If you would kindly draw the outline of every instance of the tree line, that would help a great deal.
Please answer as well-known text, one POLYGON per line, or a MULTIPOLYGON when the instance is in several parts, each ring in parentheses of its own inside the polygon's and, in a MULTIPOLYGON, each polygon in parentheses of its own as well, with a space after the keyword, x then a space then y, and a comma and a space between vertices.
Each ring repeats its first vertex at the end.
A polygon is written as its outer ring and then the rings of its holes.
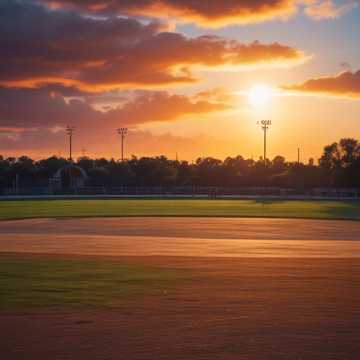
MULTIPOLYGON (((84 156, 77 159, 74 163, 84 169, 88 176, 85 185, 92 186, 205 186, 228 187, 260 187, 264 186, 275 187, 308 189, 318 187, 360 187, 360 142, 350 138, 346 138, 332 144, 325 146, 321 158, 316 162, 311 158, 307 164, 296 162, 289 162, 282 156, 276 156, 273 160, 267 159, 265 164, 262 158, 258 160, 248 159, 241 156, 229 157, 222 161, 211 157, 198 158, 193 164, 186 161, 170 160, 163 156, 155 157, 133 157, 122 162, 118 160, 101 158, 94 159, 84 156)), ((14 179, 18 178, 19 187, 47 186, 51 177, 55 174, 57 170, 70 163, 67 159, 54 156, 37 161, 26 156, 22 156, 17 158, 0 156, 0 187, 5 188, 14 186, 14 179)))

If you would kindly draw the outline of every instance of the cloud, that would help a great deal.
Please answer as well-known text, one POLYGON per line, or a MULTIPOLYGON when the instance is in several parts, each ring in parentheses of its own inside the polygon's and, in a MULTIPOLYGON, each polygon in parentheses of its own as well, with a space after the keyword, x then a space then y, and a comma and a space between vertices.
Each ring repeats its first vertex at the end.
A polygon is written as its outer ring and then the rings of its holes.
POLYGON ((209 100, 201 99, 196 99, 196 94, 194 97, 196 100, 183 95, 172 95, 166 92, 149 92, 132 100, 119 109, 110 110, 106 115, 110 119, 121 119, 121 122, 127 125, 137 124, 141 124, 149 122, 171 121, 185 116, 207 114, 228 109, 230 105, 223 102, 210 102, 209 100))
POLYGON ((346 71, 334 76, 329 76, 320 78, 310 79, 301 84, 288 86, 285 86, 284 89, 289 90, 300 92, 309 93, 315 93, 332 95, 339 96, 343 96, 355 98, 360 98, 360 71, 354 72, 346 71))
POLYGON ((178 33, 164 31, 163 25, 157 22, 144 23, 134 19, 115 17, 102 18, 91 16, 83 16, 74 12, 52 10, 27 2, 9 1, 5 0, 0 3, 0 85, 21 87, 28 86, 35 86, 42 83, 58 83, 69 87, 73 86, 88 91, 98 91, 119 88, 167 86, 177 84, 188 84, 198 80, 193 73, 194 69, 203 68, 212 69, 227 68, 238 69, 256 66, 283 66, 294 65, 304 62, 308 57, 295 48, 278 43, 264 44, 257 42, 246 44, 216 36, 187 37, 178 33))
POLYGON ((346 1, 345 3, 339 4, 334 3, 334 1, 330 0, 326 0, 324 1, 316 2, 306 7, 304 11, 306 15, 310 17, 315 20, 330 19, 337 18, 347 13, 353 9, 358 5, 356 1, 346 1))
MULTIPOLYGON (((121 126, 127 126, 130 130, 128 135, 131 139, 131 147, 126 146, 129 153, 144 155, 157 155, 164 154, 175 156, 176 151, 180 152, 182 156, 189 158, 195 154, 200 156, 210 151, 216 154, 216 145, 220 143, 200 136, 192 137, 180 137, 169 134, 155 135, 148 131, 140 131, 137 126, 144 123, 177 121, 183 118, 193 118, 200 121, 209 115, 226 110, 231 108, 231 98, 221 89, 211 90, 189 96, 173 94, 162 91, 148 91, 120 92, 117 96, 122 98, 123 104, 105 112, 97 110, 87 102, 89 95, 93 103, 102 102, 105 94, 100 94, 98 100, 96 95, 83 94, 82 98, 65 98, 59 93, 54 93, 52 88, 45 87, 37 89, 18 89, 0 88, 0 152, 6 156, 18 156, 25 153, 37 158, 54 154, 65 156, 68 145, 68 141, 65 131, 66 124, 75 125, 74 146, 76 156, 80 156, 82 147, 87 148, 87 154, 94 156, 116 156, 119 148, 119 141, 116 129, 121 126)), ((67 94, 69 89, 64 89, 67 94)))
POLYGON ((0 88, 0 127, 18 128, 30 128, 43 127, 48 128, 59 125, 66 125, 69 121, 85 119, 90 123, 96 121, 101 113, 96 111, 83 101, 74 99, 67 102, 63 96, 49 92, 43 89, 16 89, 0 88))
POLYGON ((193 23, 206 27, 217 27, 232 24, 244 24, 255 23, 277 19, 286 19, 297 13, 302 6, 306 6, 305 13, 316 20, 324 17, 331 18, 340 16, 350 10, 354 7, 354 1, 348 2, 342 5, 337 5, 331 0, 322 1, 314 0, 228 0, 214 1, 174 0, 60 0, 56 1, 52 0, 39 0, 43 3, 47 3, 51 8, 65 8, 99 14, 111 14, 116 13, 124 15, 137 16, 142 16, 154 18, 174 18, 182 22, 193 23))
MULTIPOLYGON (((0 150, 5 154, 20 155, 25 152, 37 157, 43 154, 50 155, 67 149, 67 138, 65 132, 66 125, 70 124, 76 127, 74 138, 79 154, 81 147, 86 147, 91 155, 100 154, 109 156, 118 150, 118 138, 115 130, 121 126, 128 126, 131 133, 134 153, 153 155, 164 153, 168 154, 171 148, 171 142, 186 145, 189 150, 193 144, 190 139, 177 138, 169 135, 153 136, 149 133, 143 133, 138 129, 138 125, 156 122, 166 122, 177 121, 183 118, 194 118, 197 122, 212 114, 224 111, 231 108, 231 98, 222 90, 204 92, 190 96, 173 94, 163 91, 126 91, 115 94, 111 93, 95 95, 84 93, 81 97, 71 98, 66 98, 58 92, 54 92, 52 87, 46 87, 35 89, 20 89, 0 88, 0 150), (116 107, 112 106, 108 111, 100 111, 94 108, 98 101, 102 103, 105 96, 122 98, 122 104, 116 107)), ((70 89, 59 89, 68 94, 70 89)), ((80 95, 72 87, 71 92, 80 95)), ((187 150, 182 148, 183 152, 191 153, 187 150)))
MULTIPOLYGON (((49 92, 48 87, 36 89, 18 89, 0 88, 0 128, 25 128, 29 129, 63 127, 70 123, 78 127, 83 127, 84 131, 92 131, 101 132, 115 129, 121 125, 133 126, 146 123, 166 121, 173 121, 185 116, 196 115, 203 115, 228 109, 230 104, 224 101, 204 97, 200 98, 196 95, 190 96, 173 94, 163 91, 144 91, 137 93, 131 98, 125 99, 121 105, 104 112, 97 110, 86 101, 86 96, 82 98, 73 98, 67 99, 59 93, 49 92)), ((93 95, 91 103, 96 103, 96 99, 93 95)), ((103 101, 101 95, 99 101, 103 101)))
POLYGON ((66 0, 62 1, 44 0, 42 2, 46 3, 53 8, 60 8, 62 7, 96 13, 108 14, 115 12, 132 16, 161 17, 175 18, 185 22, 195 22, 203 26, 219 26, 237 23, 246 24, 279 18, 285 18, 295 13, 297 9, 296 2, 288 0, 235 0, 211 1, 177 0, 117 0, 113 1, 101 0, 66 0))
POLYGON ((36 154, 37 157, 44 153, 48 155, 57 154, 59 149, 67 149, 66 137, 63 132, 55 132, 50 129, 45 128, 41 129, 24 129, 13 131, 0 129, 0 147, 1 155, 6 156, 20 156, 24 154, 28 155, 32 155, 36 154))

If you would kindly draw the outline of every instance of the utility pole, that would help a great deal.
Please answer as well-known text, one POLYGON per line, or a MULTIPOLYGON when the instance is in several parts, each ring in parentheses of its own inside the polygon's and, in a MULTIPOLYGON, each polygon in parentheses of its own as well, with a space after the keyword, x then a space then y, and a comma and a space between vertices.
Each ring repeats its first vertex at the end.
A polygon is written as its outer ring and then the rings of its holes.
POLYGON ((258 125, 260 125, 264 133, 264 154, 263 152, 264 158, 264 166, 266 167, 267 148, 267 132, 270 127, 272 123, 271 120, 263 120, 259 123, 258 121, 258 125))
POLYGON ((69 136, 69 161, 72 162, 72 137, 75 130, 75 127, 73 126, 69 126, 69 124, 66 128, 67 135, 69 136))
POLYGON ((123 163, 124 159, 124 139, 127 134, 128 130, 128 129, 124 127, 122 128, 117 129, 117 131, 121 138, 121 160, 123 163))
POLYGON ((300 148, 298 148, 298 165, 300 165, 300 148))

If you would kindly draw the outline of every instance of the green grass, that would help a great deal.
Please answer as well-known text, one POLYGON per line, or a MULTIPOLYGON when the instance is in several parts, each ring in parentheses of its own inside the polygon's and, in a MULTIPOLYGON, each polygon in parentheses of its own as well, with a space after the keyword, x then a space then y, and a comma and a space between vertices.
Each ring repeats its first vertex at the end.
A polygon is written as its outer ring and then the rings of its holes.
POLYGON ((119 200, 46 200, 0 201, 0 220, 30 218, 94 217, 117 216, 188 216, 193 217, 197 216, 232 217, 275 217, 298 218, 343 219, 360 220, 360 201, 297 201, 293 200, 285 201, 277 200, 273 201, 243 200, 179 200, 121 199, 119 200))
POLYGON ((0 255, 0 309, 46 307, 115 306, 127 297, 140 296, 147 294, 162 294, 164 290, 185 274, 174 269, 170 269, 123 264, 119 261, 92 259, 86 260, 80 259, 64 259, 31 257, 23 258, 18 255, 0 255))

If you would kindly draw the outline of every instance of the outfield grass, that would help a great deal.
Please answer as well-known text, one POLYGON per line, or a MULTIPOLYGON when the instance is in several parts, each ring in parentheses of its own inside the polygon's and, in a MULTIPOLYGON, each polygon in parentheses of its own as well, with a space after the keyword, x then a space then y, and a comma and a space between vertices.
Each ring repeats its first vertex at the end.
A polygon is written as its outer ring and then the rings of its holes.
POLYGON ((198 216, 229 217, 275 217, 298 218, 341 219, 360 220, 360 201, 296 201, 292 200, 286 201, 276 200, 272 201, 248 200, 162 200, 119 199, 121 200, 44 200, 0 201, 0 220, 12 219, 35 218, 91 217, 130 216, 187 216, 194 217, 198 216))
POLYGON ((102 260, 90 260, 46 258, 23 258, 13 255, 0 255, 0 309, 44 307, 54 306, 59 307, 104 306, 116 306, 126 297, 161 293, 172 283, 182 276, 178 270, 150 267, 144 267, 137 265, 125 265, 118 261, 102 260))

